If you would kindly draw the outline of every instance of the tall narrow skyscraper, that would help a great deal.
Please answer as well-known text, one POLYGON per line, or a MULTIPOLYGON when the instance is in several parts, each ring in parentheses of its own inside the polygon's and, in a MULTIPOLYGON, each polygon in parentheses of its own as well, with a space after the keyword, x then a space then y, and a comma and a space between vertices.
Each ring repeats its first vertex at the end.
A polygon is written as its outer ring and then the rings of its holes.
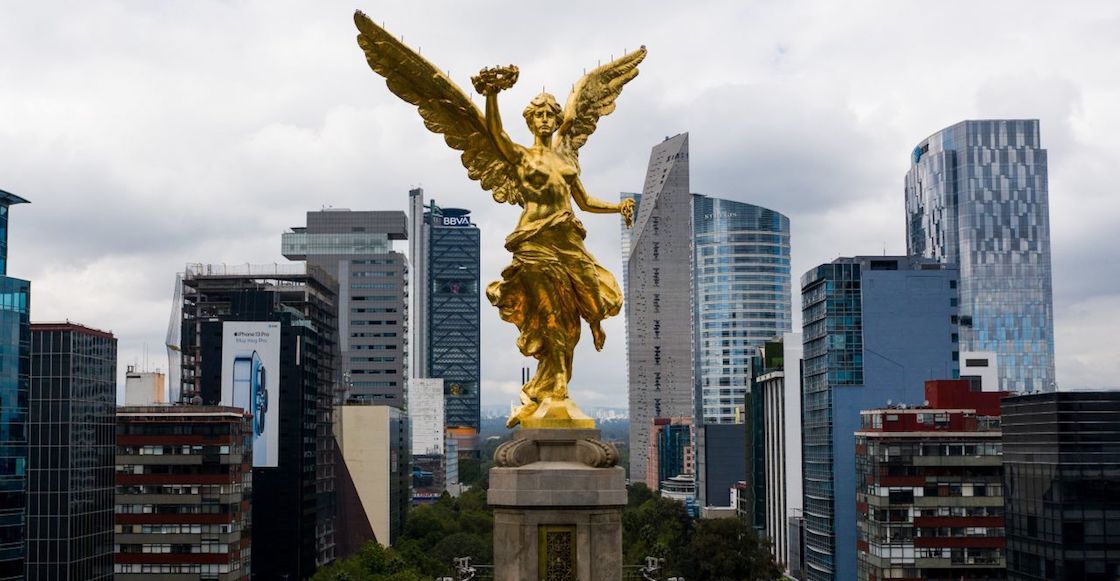
POLYGON ((411 330, 414 368, 410 370, 413 377, 443 379, 445 399, 446 427, 465 428, 478 432, 480 423, 480 231, 470 220, 469 209, 441 208, 432 200, 425 206, 422 189, 410 190, 411 256, 414 318, 411 330))
POLYGON ((960 265, 961 352, 996 352, 999 371, 999 391, 1053 391, 1055 387, 1052 280, 1048 199, 1047 151, 1041 147, 1038 120, 967 120, 942 130, 919 143, 913 151, 911 165, 905 179, 908 253, 960 265))
MULTIPOLYGON (((684 133, 667 139, 652 149, 644 187, 631 235, 630 255, 626 264, 626 286, 630 430, 630 479, 641 482, 646 476, 652 419, 662 417, 688 417, 694 415, 691 337, 692 315, 690 302, 691 284, 691 204, 689 188, 688 134, 684 133)), ((655 489, 658 483, 646 483, 655 489)))
POLYGON ((7 276, 9 206, 28 202, 19 196, 0 190, 0 580, 23 579, 25 574, 26 502, 28 439, 28 404, 30 361, 30 285, 28 281, 7 276))
MULTIPOLYGON (((623 194, 640 198, 635 226, 623 246, 627 270, 626 285, 631 431, 631 478, 641 480, 647 472, 650 428, 653 418, 692 416, 696 427, 700 501, 709 502, 705 491, 718 488, 725 501, 735 476, 725 486, 707 478, 710 462, 704 448, 709 441, 704 425, 737 423, 737 413, 750 389, 751 358, 764 342, 791 330, 790 221, 780 213, 748 203, 689 193, 688 136, 682 133, 653 148, 643 194, 623 194)), ((720 506, 727 506, 724 500, 710 499, 720 506)))
POLYGON ((899 402, 921 402, 926 379, 955 379, 958 374, 957 268, 919 257, 866 256, 852 258, 841 258, 808 271, 801 277, 803 356, 802 427, 803 502, 805 535, 805 579, 812 581, 854 581, 856 577, 856 498, 854 433, 860 428, 860 411, 899 402))
POLYGON ((72 323, 38 323, 31 326, 32 350, 30 413, 27 561, 27 581, 46 581, 109 580, 113 578, 114 512, 114 467, 116 416, 116 380, 117 341, 113 334, 72 323))
POLYGON ((405 254, 394 250, 393 242, 407 238, 406 215, 399 211, 353 211, 341 209, 307 212, 307 227, 294 227, 282 236, 282 254, 290 260, 302 260, 327 272, 338 284, 338 320, 340 368, 349 391, 348 399, 405 408, 407 375, 406 348, 407 310, 406 287, 407 264, 405 254))

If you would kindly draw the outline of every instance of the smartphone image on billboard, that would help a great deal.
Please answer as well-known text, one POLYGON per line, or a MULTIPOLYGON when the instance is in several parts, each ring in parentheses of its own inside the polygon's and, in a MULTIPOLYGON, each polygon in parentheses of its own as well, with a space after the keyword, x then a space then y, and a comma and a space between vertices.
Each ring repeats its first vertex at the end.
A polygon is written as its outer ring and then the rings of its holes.
POLYGON ((267 441, 264 434, 269 421, 268 410, 269 406, 268 373, 259 355, 255 350, 251 352, 240 352, 234 358, 232 364, 232 381, 235 399, 244 402, 244 408, 252 414, 252 436, 254 465, 269 465, 267 441))

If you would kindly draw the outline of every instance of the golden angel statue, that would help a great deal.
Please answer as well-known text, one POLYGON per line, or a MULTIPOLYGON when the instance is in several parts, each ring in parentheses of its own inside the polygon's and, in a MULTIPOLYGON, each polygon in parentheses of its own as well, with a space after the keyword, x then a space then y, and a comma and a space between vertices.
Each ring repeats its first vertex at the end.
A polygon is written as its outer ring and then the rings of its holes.
POLYGON ((644 47, 589 72, 575 85, 563 110, 551 94, 541 93, 522 112, 534 138, 531 147, 514 143, 503 129, 497 101, 498 93, 513 86, 519 73, 515 66, 484 69, 472 79, 475 89, 485 97, 485 114, 441 71, 359 12, 355 13, 359 42, 373 71, 385 78, 390 91, 417 107, 427 129, 443 135, 447 144, 458 151, 470 178, 476 180, 500 203, 516 204, 523 209, 515 229, 506 239, 505 247, 513 254, 512 264, 502 271, 502 280, 491 283, 485 291, 490 302, 499 308, 501 318, 516 325, 520 333, 516 344, 521 352, 538 360, 536 372, 521 390, 522 405, 513 412, 506 425, 530 428, 593 428, 595 422, 580 411, 567 395, 574 353, 581 331, 581 318, 589 324, 596 349, 601 350, 605 341, 601 320, 619 314, 623 298, 615 278, 584 248, 585 228, 572 210, 572 200, 582 210, 594 213, 621 213, 629 227, 634 213, 633 199, 617 204, 591 198, 579 179, 578 151, 595 129, 599 118, 612 112, 623 86, 638 74, 637 66, 647 54, 644 47))

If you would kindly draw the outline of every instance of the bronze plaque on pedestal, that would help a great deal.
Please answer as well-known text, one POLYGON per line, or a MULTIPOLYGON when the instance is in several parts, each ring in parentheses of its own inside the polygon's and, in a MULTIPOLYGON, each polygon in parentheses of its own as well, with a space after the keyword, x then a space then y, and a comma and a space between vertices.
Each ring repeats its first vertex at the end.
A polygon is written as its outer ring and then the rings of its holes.
POLYGON ((575 581, 577 568, 576 563, 576 527, 569 525, 541 525, 539 529, 539 580, 544 581, 575 581))

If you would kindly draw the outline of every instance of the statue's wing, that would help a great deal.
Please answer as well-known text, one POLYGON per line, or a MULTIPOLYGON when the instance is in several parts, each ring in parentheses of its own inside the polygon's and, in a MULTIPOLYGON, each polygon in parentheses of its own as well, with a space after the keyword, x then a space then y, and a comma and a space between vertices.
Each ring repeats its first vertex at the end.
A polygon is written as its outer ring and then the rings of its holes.
POLYGON ((388 88, 399 97, 416 106, 427 128, 442 135, 449 146, 463 152, 461 159, 471 179, 480 181, 482 188, 491 192, 497 201, 515 204, 519 201, 516 178, 513 168, 502 156, 489 134, 483 115, 464 92, 441 71, 369 19, 359 10, 354 17, 359 33, 357 39, 373 71, 385 78, 388 88))
POLYGON ((599 67, 584 75, 574 87, 566 105, 558 133, 565 148, 573 158, 596 128, 599 118, 612 112, 615 108, 615 102, 625 84, 638 75, 637 65, 646 57, 647 51, 643 45, 640 49, 599 67))

